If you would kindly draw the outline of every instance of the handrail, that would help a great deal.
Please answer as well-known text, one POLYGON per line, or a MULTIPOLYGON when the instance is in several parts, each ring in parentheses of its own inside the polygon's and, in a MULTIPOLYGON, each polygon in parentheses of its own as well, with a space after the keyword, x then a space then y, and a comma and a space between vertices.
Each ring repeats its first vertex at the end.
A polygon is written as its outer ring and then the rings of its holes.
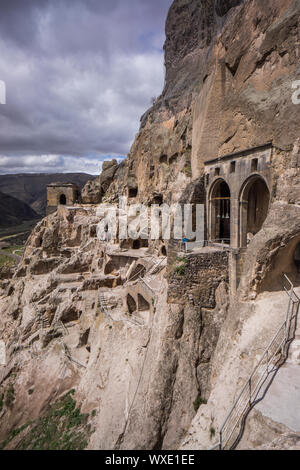
POLYGON ((139 277, 139 279, 146 287, 147 288, 153 293, 155 294, 155 291, 143 278, 139 277))
POLYGON ((230 247, 230 241, 232 240, 225 238, 221 238, 223 239, 202 240, 190 241, 186 242, 182 242, 182 244, 184 247, 186 252, 187 252, 188 246, 188 244, 201 245, 202 248, 211 246, 216 245, 224 247, 222 248, 230 247))
POLYGON ((270 370, 274 371, 274 367, 278 364, 280 359, 286 359, 287 345, 290 340, 290 329, 292 321, 297 315, 299 308, 300 300, 295 291, 292 283, 288 277, 284 273, 283 280, 283 286, 285 291, 289 297, 289 300, 286 317, 284 321, 273 337, 263 353, 259 361, 254 368, 234 402, 224 421, 219 430, 219 441, 209 450, 214 450, 218 448, 222 450, 234 448, 239 438, 242 427, 243 421, 247 413, 253 405, 259 392, 260 387, 269 374, 270 370), (284 282, 288 282, 289 288, 284 285, 284 282), (274 359, 280 354, 278 360, 274 359), (238 431, 236 435, 234 433, 238 431))
POLYGON ((117 323, 125 322, 125 321, 136 325, 137 326, 143 326, 141 323, 135 320, 131 319, 122 319, 118 320, 113 318, 102 303, 100 287, 98 290, 98 300, 100 307, 101 310, 109 321, 111 321, 117 323))
POLYGON ((84 368, 87 368, 87 366, 86 366, 76 359, 73 358, 70 353, 67 347, 61 338, 60 337, 60 342, 64 353, 65 355, 70 361, 75 363, 80 366, 84 368))
MULTIPOLYGON (((151 270, 155 267, 156 268, 158 268, 166 258, 165 257, 159 260, 158 264, 157 262, 157 258, 153 256, 152 255, 151 259, 155 260, 154 263, 149 270, 148 274, 151 274, 151 270)), ((124 286, 126 285, 135 278, 139 278, 140 273, 145 269, 146 269, 144 265, 143 268, 140 270, 135 274, 125 281, 124 286)))

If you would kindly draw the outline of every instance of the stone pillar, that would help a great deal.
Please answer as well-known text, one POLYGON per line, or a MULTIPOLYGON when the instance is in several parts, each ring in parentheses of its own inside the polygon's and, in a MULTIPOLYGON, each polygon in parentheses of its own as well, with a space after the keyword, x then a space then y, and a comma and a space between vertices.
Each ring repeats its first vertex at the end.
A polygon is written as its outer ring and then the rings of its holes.
POLYGON ((247 247, 247 230, 248 210, 248 201, 241 200, 239 203, 239 211, 240 215, 239 220, 239 246, 242 247, 247 247))
POLYGON ((239 203, 238 199, 231 198, 231 232, 230 236, 231 240, 230 246, 235 249, 239 248, 239 203))

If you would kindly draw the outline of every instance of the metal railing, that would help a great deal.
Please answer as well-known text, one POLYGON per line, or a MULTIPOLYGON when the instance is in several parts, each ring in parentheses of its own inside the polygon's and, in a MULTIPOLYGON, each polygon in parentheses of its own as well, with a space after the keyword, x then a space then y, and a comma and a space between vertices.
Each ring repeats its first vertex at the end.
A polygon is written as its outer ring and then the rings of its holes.
POLYGON ((300 300, 295 292, 294 287, 288 277, 284 274, 283 281, 283 287, 289 298, 288 308, 285 320, 278 330, 265 350, 258 363, 253 370, 235 401, 232 407, 226 417, 219 431, 219 441, 211 449, 227 450, 234 449, 240 440, 247 415, 256 402, 263 386, 265 384, 264 390, 267 390, 267 380, 271 373, 275 373, 279 367, 287 358, 289 342, 293 339, 292 329, 292 325, 296 326, 297 317, 299 309, 300 300))
POLYGON ((154 289, 150 286, 146 280, 141 277, 139 277, 139 281, 144 285, 148 292, 150 292, 151 295, 155 294, 155 289, 154 289))
POLYGON ((189 245, 195 247, 199 246, 199 248, 203 248, 211 246, 216 246, 216 245, 223 248, 223 249, 230 248, 230 239, 222 238, 222 239, 202 240, 183 242, 181 242, 183 248, 186 253, 189 249, 189 245))
POLYGON ((142 326, 144 325, 135 319, 131 318, 115 319, 111 316, 106 307, 107 303, 106 298, 105 300, 105 295, 99 288, 98 291, 98 302, 100 309, 103 313, 108 321, 110 321, 114 323, 119 323, 126 322, 131 323, 137 326, 142 326))
POLYGON ((128 283, 141 278, 140 274, 145 270, 146 270, 147 277, 148 276, 154 274, 155 274, 162 264, 162 263, 166 261, 166 258, 164 257, 160 259, 153 256, 151 256, 150 260, 152 261, 153 259, 153 264, 148 271, 148 273, 144 265, 138 272, 133 275, 128 279, 127 279, 123 285, 124 286, 126 286, 128 283))

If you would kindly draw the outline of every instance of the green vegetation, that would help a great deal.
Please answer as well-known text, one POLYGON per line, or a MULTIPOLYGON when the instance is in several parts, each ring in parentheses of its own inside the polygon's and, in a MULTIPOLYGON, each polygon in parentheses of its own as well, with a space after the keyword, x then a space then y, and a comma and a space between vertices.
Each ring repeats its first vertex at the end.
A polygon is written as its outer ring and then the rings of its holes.
POLYGON ((199 408, 202 404, 207 404, 207 400, 201 397, 201 395, 199 394, 193 403, 194 408, 195 412, 197 412, 199 408))
POLYGON ((9 408, 11 408, 12 407, 15 400, 15 392, 13 383, 10 383, 6 392, 5 401, 5 405, 9 408))
POLYGON ((185 257, 176 257, 176 261, 179 262, 183 262, 181 263, 187 264, 188 262, 187 258, 185 257))
POLYGON ((24 250, 24 245, 13 245, 7 248, 3 248, 2 250, 10 254, 17 252, 16 254, 20 256, 23 254, 24 250))
POLYGON ((3 392, 0 396, 0 412, 2 411, 4 404, 4 394, 3 392))
POLYGON ((185 265, 179 265, 181 266, 177 266, 175 269, 176 274, 179 274, 177 275, 183 276, 185 273, 185 265))
POLYGON ((171 270, 172 268, 172 271, 181 276, 183 276, 185 273, 185 269, 189 262, 189 260, 185 257, 181 257, 177 256, 174 263, 173 264, 171 270), (181 263, 181 264, 176 266, 176 263, 181 263))
POLYGON ((72 396, 76 392, 72 390, 63 397, 59 399, 51 405, 47 414, 12 431, 4 443, 0 444, 0 449, 4 449, 15 437, 27 428, 29 428, 25 435, 21 439, 14 448, 17 450, 82 450, 87 447, 88 443, 87 439, 91 433, 91 429, 89 424, 87 424, 89 414, 81 414, 80 408, 76 407, 76 403, 72 396))
POLYGON ((212 439, 215 435, 215 429, 212 425, 210 428, 210 439, 212 439))
POLYGON ((16 263, 14 259, 6 256, 4 255, 0 255, 0 268, 4 266, 12 266, 16 263))
POLYGON ((192 175, 192 169, 191 164, 186 164, 184 168, 184 172, 187 177, 191 177, 192 175))
POLYGON ((29 423, 26 424, 10 432, 9 436, 7 438, 4 442, 0 443, 0 450, 2 450, 18 435, 31 424, 29 423))
POLYGON ((4 248, 1 249, 0 260, 0 268, 3 266, 12 266, 16 264, 16 260, 12 257, 8 256, 5 255, 6 252, 8 255, 14 254, 21 257, 24 252, 24 245, 11 245, 10 247, 4 248))

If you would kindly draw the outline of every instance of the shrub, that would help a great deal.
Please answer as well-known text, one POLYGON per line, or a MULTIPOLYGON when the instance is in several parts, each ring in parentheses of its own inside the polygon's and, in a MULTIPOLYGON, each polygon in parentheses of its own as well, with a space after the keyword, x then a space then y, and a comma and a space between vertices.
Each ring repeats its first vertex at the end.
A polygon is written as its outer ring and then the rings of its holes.
POLYGON ((15 394, 14 385, 11 383, 10 383, 6 393, 5 403, 7 407, 12 407, 15 400, 15 394))
POLYGON ((190 164, 186 164, 184 168, 184 172, 187 177, 191 177, 192 175, 192 168, 190 164))
POLYGON ((201 397, 201 395, 198 395, 194 402, 193 401, 194 410, 197 412, 199 408, 202 404, 207 404, 207 400, 201 397))
POLYGON ((176 274, 181 275, 179 276, 183 276, 185 273, 185 266, 183 265, 179 265, 181 266, 177 266, 175 269, 176 274))
POLYGON ((20 428, 14 430, 10 433, 5 442, 0 445, 0 449, 4 449, 23 429, 29 428, 26 433, 16 445, 15 449, 22 450, 82 450, 88 446, 87 438, 91 433, 91 429, 89 424, 87 424, 88 418, 88 414, 82 414, 79 407, 76 407, 76 403, 72 396, 75 392, 73 389, 64 396, 53 403, 46 414, 38 418, 32 422, 27 423, 20 428))

